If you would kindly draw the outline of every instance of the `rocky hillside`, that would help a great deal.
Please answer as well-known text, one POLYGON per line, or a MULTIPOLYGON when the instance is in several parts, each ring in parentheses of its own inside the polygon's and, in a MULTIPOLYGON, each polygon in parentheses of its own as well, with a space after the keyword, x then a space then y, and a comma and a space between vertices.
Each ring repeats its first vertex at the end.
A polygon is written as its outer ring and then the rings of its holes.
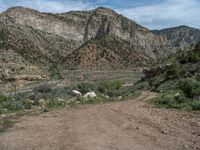
POLYGON ((0 15, 0 49, 3 51, 12 51, 16 53, 28 62, 33 65, 37 66, 41 69, 43 69, 43 73, 46 73, 51 76, 55 76, 56 72, 62 67, 61 63, 67 55, 77 48, 81 45, 81 42, 68 39, 65 38, 56 34, 49 33, 44 30, 35 29, 30 26, 21 24, 20 23, 15 21, 6 14, 4 13, 0 15))
POLYGON ((137 68, 138 66, 142 67, 143 66, 147 66, 148 64, 153 62, 154 60, 152 59, 142 51, 138 51, 137 47, 132 45, 131 43, 127 41, 117 37, 111 36, 108 35, 100 38, 96 38, 91 40, 87 42, 82 46, 78 49, 69 55, 67 57, 65 62, 67 69, 71 69, 76 70, 76 69, 95 70, 122 70, 126 69, 127 70, 131 70, 137 68))
POLYGON ((163 36, 168 40, 170 44, 177 48, 179 48, 183 49, 183 48, 188 46, 188 43, 196 43, 200 41, 199 31, 200 31, 199 29, 192 28, 188 26, 178 26, 180 27, 168 28, 170 29, 156 30, 152 31, 152 32, 161 36, 163 36))
POLYGON ((18 7, 13 7, 0 14, 0 48, 4 51, 9 50, 16 53, 28 62, 42 69, 43 74, 47 74, 50 76, 56 76, 60 78, 60 72, 65 69, 90 69, 95 70, 114 69, 131 69, 142 65, 143 66, 148 65, 152 62, 176 52, 180 49, 185 47, 196 41, 200 40, 200 30, 187 27, 180 27, 158 31, 152 31, 121 15, 110 9, 101 7, 90 11, 72 11, 65 13, 54 14, 48 13, 42 13, 28 8, 18 7))

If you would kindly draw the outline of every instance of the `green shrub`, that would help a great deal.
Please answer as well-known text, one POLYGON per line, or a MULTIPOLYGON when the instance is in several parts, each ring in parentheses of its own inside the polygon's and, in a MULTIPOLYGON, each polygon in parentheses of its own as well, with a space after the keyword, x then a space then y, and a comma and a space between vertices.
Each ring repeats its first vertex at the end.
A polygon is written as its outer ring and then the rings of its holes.
POLYGON ((182 64, 184 64, 188 62, 189 60, 189 55, 187 51, 183 51, 180 55, 177 56, 178 61, 182 64))
POLYGON ((200 96, 200 85, 199 83, 198 87, 194 88, 193 89, 192 91, 193 97, 200 96))
POLYGON ((192 78, 186 78, 181 80, 180 80, 178 84, 179 84, 179 88, 185 93, 187 97, 192 98, 195 96, 196 96, 200 95, 200 82, 199 82, 196 80, 192 78))
POLYGON ((190 62, 195 63, 200 61, 200 53, 192 52, 190 55, 189 60, 190 62))
POLYGON ((157 91, 159 92, 163 91, 161 92, 166 92, 171 90, 175 90, 178 89, 177 80, 169 80, 171 81, 167 81, 162 84, 161 84, 157 87, 157 91))
POLYGON ((35 87, 33 91, 35 92, 44 93, 49 93, 53 90, 52 89, 48 83, 44 83, 46 84, 43 84, 37 87, 35 87))
POLYGON ((186 64, 185 63, 182 67, 180 73, 182 78, 183 77, 185 78, 190 77, 194 75, 194 72, 196 72, 196 66, 190 63, 186 64))
POLYGON ((173 65, 170 65, 167 69, 166 73, 166 77, 169 79, 179 78, 180 69, 180 65, 178 61, 175 61, 171 64, 173 65))
POLYGON ((120 93, 121 92, 119 92, 123 85, 123 81, 117 80, 114 80, 110 81, 103 81, 99 83, 98 88, 97 88, 99 92, 109 96, 112 97, 117 96, 121 96, 120 93))
POLYGON ((156 106, 160 107, 169 108, 173 108, 184 109, 188 107, 189 99, 185 97, 182 93, 179 94, 181 95, 177 97, 176 94, 176 93, 180 93, 179 92, 175 91, 169 91, 171 92, 161 94, 161 95, 156 98, 154 102, 156 106))
POLYGON ((123 81, 117 80, 113 80, 111 81, 102 81, 99 86, 100 91, 102 91, 102 93, 107 90, 119 90, 123 85, 123 81))
POLYGON ((56 99, 51 99, 47 101, 47 107, 50 108, 63 107, 67 105, 66 101, 61 102, 56 99))
POLYGON ((11 97, 8 97, 4 95, 0 95, 0 103, 6 102, 11 100, 11 97))
POLYGON ((20 110, 24 108, 24 107, 22 103, 15 102, 17 101, 11 100, 13 101, 9 101, 9 102, 4 104, 3 107, 9 110, 9 111, 20 110))
POLYGON ((150 86, 148 81, 142 81, 138 82, 135 86, 135 90, 136 89, 142 90, 140 89, 145 90, 151 89, 150 88, 150 86))
MULTIPOLYGON (((197 73, 195 79, 198 81, 200 81, 200 73, 197 73)), ((200 70, 200 69, 199 68, 199 70, 200 70)))
POLYGON ((189 62, 192 63, 196 63, 200 61, 200 56, 199 47, 196 45, 193 49, 189 51, 187 50, 188 51, 184 51, 179 55, 178 55, 177 59, 178 59, 180 63, 184 64, 189 62))
POLYGON ((178 109, 193 110, 200 110, 200 101, 198 100, 193 99, 186 97, 186 95, 180 91, 168 91, 168 92, 160 94, 157 98, 155 98, 154 102, 156 106, 163 108, 174 108, 178 109), (180 95, 178 96, 175 94, 179 93, 180 95))
POLYGON ((17 110, 22 109, 23 106, 19 103, 13 99, 9 97, 2 95, 0 95, 0 104, 3 109, 12 110, 17 110))
POLYGON ((30 100, 25 100, 22 102, 24 109, 31 109, 33 104, 30 100))
POLYGON ((5 109, 9 112, 10 111, 16 111, 24 109, 31 109, 33 104, 35 104, 32 101, 24 99, 22 100, 17 100, 13 98, 2 95, 0 95, 0 106, 1 110, 4 109, 5 109))
POLYGON ((175 100, 174 101, 174 96, 169 94, 163 94, 161 95, 157 98, 156 98, 154 102, 155 102, 156 105, 161 107, 170 108, 172 107, 175 100))
POLYGON ((200 101, 196 100, 191 103, 192 110, 200 110, 200 101))

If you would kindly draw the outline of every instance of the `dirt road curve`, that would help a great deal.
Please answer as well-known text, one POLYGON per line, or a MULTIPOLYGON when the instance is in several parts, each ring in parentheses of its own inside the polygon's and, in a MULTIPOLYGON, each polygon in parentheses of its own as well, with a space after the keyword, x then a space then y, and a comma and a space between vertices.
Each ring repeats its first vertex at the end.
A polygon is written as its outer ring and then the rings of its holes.
POLYGON ((92 105, 80 106, 79 108, 69 109, 55 110, 48 113, 37 116, 23 116, 15 126, 7 132, 2 134, 0 137, 0 150, 182 150, 186 149, 191 150, 196 149, 200 149, 200 113, 191 113, 172 110, 163 110, 156 108, 145 102, 155 96, 155 93, 146 92, 134 100, 122 102, 92 105))

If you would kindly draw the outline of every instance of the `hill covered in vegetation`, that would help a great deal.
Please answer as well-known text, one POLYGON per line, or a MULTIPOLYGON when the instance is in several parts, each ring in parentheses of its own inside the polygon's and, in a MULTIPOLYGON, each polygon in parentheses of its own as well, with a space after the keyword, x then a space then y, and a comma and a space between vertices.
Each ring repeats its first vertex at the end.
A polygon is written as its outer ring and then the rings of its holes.
POLYGON ((172 58, 170 63, 157 67, 144 70, 145 76, 142 80, 137 83, 137 87, 139 88, 148 89, 161 93, 159 97, 155 100, 156 105, 163 107, 176 108, 183 108, 187 109, 200 110, 200 41, 198 44, 194 45, 172 58))

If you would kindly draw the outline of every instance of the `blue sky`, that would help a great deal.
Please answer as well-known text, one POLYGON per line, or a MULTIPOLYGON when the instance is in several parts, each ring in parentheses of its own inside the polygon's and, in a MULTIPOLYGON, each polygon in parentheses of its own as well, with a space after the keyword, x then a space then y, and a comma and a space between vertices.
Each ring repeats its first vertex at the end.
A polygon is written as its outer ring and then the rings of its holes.
POLYGON ((158 29, 172 27, 182 25, 186 25, 198 28, 200 28, 200 0, 0 0, 0 12, 5 11, 7 8, 15 6, 22 6, 32 8, 44 12, 54 12, 52 13, 60 12, 64 12, 72 10, 88 10, 93 9, 99 6, 103 6, 108 7, 129 18, 137 22, 142 25, 151 29, 158 29))

